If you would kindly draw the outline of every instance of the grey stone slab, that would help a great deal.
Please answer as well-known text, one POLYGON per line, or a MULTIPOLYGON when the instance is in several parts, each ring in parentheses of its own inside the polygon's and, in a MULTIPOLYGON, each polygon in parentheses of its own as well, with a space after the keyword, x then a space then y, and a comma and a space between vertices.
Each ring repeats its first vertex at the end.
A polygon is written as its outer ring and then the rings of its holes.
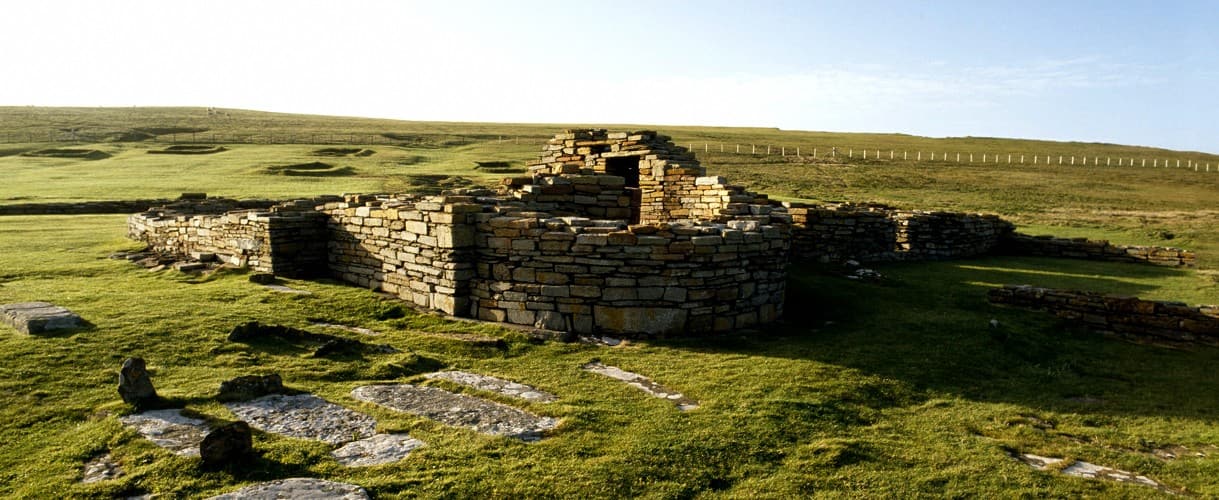
POLYGON ((1131 472, 1082 461, 1074 461, 1059 470, 1058 465, 1063 463, 1065 459, 1041 456, 1028 453, 1016 455, 1017 459, 1039 470, 1052 470, 1056 469, 1061 473, 1067 475, 1086 478, 1107 480, 1119 482, 1139 484, 1170 493, 1178 493, 1159 482, 1142 475, 1131 472))
POLYGON ((334 445, 339 445, 357 439, 374 436, 376 421, 372 417, 346 408, 310 394, 294 395, 273 394, 248 401, 226 403, 225 406, 242 420, 262 431, 298 438, 318 440, 334 445))
POLYGON ((24 302, 0 305, 0 319, 22 333, 35 334, 53 330, 74 328, 82 326, 83 322, 80 316, 65 308, 46 302, 24 302))
POLYGON ((530 401, 546 403, 554 401, 558 398, 550 393, 535 388, 531 386, 491 376, 461 371, 445 371, 426 374, 426 378, 448 380, 466 386, 497 393, 530 401))
POLYGON ((283 499, 306 500, 366 500, 372 497, 361 486, 312 478, 290 478, 261 483, 249 486, 231 493, 211 497, 207 500, 272 500, 283 499))
POLYGON ((413 438, 406 434, 377 434, 370 437, 350 442, 332 451, 332 456, 341 464, 351 467, 357 467, 378 465, 400 461, 416 449, 426 445, 423 441, 413 438))
POLYGON ((106 480, 115 479, 124 475, 122 467, 108 453, 97 457, 85 463, 81 482, 86 484, 98 482, 106 480))
POLYGON ((467 428, 481 433, 511 437, 527 441, 541 440, 543 432, 557 426, 558 419, 543 417, 515 408, 479 398, 449 392, 438 388, 401 384, 397 385, 379 385, 358 387, 351 392, 355 398, 380 405, 391 409, 425 417, 448 425, 467 428))
POLYGON ((676 391, 668 389, 639 374, 623 370, 617 367, 605 365, 595 361, 582 366, 584 370, 602 375, 622 381, 653 396, 671 401, 682 411, 692 410, 698 408, 698 403, 676 391))
POLYGON ((183 416, 181 410, 173 409, 148 411, 119 418, 121 422, 126 426, 133 429, 150 441, 179 455, 186 456, 199 456, 199 445, 210 430, 205 421, 183 416))

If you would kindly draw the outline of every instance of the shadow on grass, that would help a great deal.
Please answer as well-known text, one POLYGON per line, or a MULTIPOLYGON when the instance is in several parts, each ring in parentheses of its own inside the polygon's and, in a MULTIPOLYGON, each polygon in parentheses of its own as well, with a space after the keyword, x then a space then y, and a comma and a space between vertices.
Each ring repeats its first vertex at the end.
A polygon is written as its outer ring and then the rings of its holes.
POLYGON ((1137 295, 1156 287, 1134 281, 1185 276, 1187 272, 1172 268, 1045 259, 999 257, 957 262, 895 264, 878 268, 892 281, 879 284, 853 281, 810 267, 794 267, 789 282, 785 319, 761 337, 664 341, 673 347, 704 352, 727 352, 816 361, 898 381, 919 391, 951 394, 974 400, 1012 403, 1050 410, 1097 414, 1179 416, 1213 421, 1219 413, 1219 379, 1213 376, 1213 366, 1219 366, 1219 349, 1202 346, 1182 350, 1136 344, 1105 337, 1062 322, 1045 313, 993 306, 986 301, 987 284, 1020 283, 1137 295))

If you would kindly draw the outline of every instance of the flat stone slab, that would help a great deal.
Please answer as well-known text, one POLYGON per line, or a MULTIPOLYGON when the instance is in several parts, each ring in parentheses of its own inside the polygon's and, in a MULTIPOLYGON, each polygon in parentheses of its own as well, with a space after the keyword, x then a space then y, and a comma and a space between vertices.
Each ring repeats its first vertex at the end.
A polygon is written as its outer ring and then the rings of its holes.
MULTIPOLYGON (((1074 461, 1067 466, 1058 471, 1066 475, 1095 479, 1101 479, 1127 483, 1134 483, 1152 487, 1165 492, 1178 493, 1159 482, 1138 474, 1126 471, 1098 465, 1083 461, 1074 461)), ((1066 461, 1060 458, 1046 457, 1027 453, 1017 455, 1017 459, 1039 470, 1047 470, 1051 467, 1066 461)))
POLYGON ((310 394, 292 395, 273 394, 247 401, 226 403, 227 408, 251 426, 263 431, 292 437, 322 441, 332 445, 340 445, 356 439, 368 438, 374 435, 376 422, 372 417, 346 408, 310 394))
POLYGON ((332 451, 332 456, 340 463, 349 467, 373 466, 400 461, 416 449, 426 445, 423 441, 413 438, 406 434, 377 434, 370 437, 350 442, 332 451))
POLYGON ((312 292, 304 290, 295 289, 287 286, 276 284, 264 284, 263 287, 277 292, 283 293, 305 295, 312 295, 312 292))
POLYGON ((479 398, 450 392, 439 388, 400 384, 396 385, 378 385, 358 387, 352 391, 353 397, 399 411, 425 417, 448 425, 467 428, 486 434, 510 437, 526 441, 540 440, 544 431, 557 427, 558 419, 539 416, 522 410, 479 398))
POLYGON ((46 302, 25 302, 0 305, 0 319, 22 333, 35 334, 53 330, 75 328, 83 325, 81 317, 69 310, 46 302))
POLYGON ((118 478, 124 475, 124 471, 118 463, 114 461, 111 455, 107 453, 91 460, 84 465, 83 477, 80 482, 88 484, 118 478))
POLYGON ((444 371, 426 374, 425 376, 430 379, 437 379, 448 380, 466 386, 497 393, 526 400, 545 403, 557 400, 556 396, 550 393, 539 390, 531 386, 491 376, 461 371, 444 371))
POLYGON ((178 455, 187 456, 199 456, 199 445, 210 430, 205 421, 183 416, 181 410, 173 409, 166 410, 155 410, 121 417, 120 421, 126 426, 133 429, 147 439, 160 446, 169 450, 178 455))
POLYGON ((599 362, 595 361, 582 366, 584 370, 620 380, 653 396, 671 401, 682 411, 689 411, 699 407, 697 402, 677 392, 666 388, 641 375, 612 366, 605 365, 599 362))
POLYGON ((261 483, 249 486, 231 493, 211 497, 207 500, 270 500, 283 499, 306 500, 327 500, 331 499, 348 500, 366 500, 371 498, 361 486, 312 478, 290 478, 261 483))
POLYGON ((310 322, 314 325, 326 328, 331 328, 369 336, 377 336, 382 335, 381 333, 367 328, 350 326, 349 325, 335 324, 323 322, 310 322))

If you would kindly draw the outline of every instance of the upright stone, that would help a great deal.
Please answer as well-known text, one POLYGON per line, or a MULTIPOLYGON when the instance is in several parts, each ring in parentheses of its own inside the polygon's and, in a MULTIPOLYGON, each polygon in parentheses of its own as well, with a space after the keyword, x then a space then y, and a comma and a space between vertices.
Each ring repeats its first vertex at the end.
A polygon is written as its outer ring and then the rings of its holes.
POLYGON ((145 361, 137 356, 125 360, 120 371, 118 391, 123 401, 140 409, 149 407, 159 399, 147 371, 145 361))
POLYGON ((201 466, 206 469, 218 469, 233 465, 238 465, 246 462, 253 457, 252 434, 249 425, 243 421, 237 421, 219 427, 207 434, 199 446, 199 450, 202 461, 201 466))

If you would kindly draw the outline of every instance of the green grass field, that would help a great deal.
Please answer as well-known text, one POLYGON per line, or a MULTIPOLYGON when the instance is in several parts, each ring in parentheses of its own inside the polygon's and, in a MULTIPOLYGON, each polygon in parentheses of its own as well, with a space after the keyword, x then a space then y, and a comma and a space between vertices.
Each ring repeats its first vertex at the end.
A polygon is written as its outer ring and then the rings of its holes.
MULTIPOLYGON (((327 281, 289 281, 310 296, 274 293, 231 271, 200 277, 168 271, 150 272, 106 255, 139 246, 126 239, 123 215, 0 217, 0 303, 44 299, 73 309, 92 324, 81 331, 31 337, 0 327, 0 496, 110 498, 151 492, 166 498, 210 496, 268 479, 306 475, 360 484, 377 497, 522 497, 784 498, 799 497, 1157 497, 1165 494, 1151 488, 1038 472, 1010 457, 1013 452, 1072 458, 1137 472, 1184 493, 1219 497, 1218 349, 1152 347, 1103 338, 1038 313, 990 306, 985 290, 1008 282, 1087 289, 1193 303, 1219 303, 1219 230, 1214 227, 1219 176, 1174 169, 1021 167, 900 163, 822 163, 778 157, 699 153, 709 171, 761 191, 791 199, 881 201, 905 207, 1002 213, 1029 232, 1107 238, 1117 242, 1182 246, 1200 251, 1199 270, 1047 259, 1006 257, 877 266, 889 278, 883 283, 855 282, 814 267, 793 267, 786 319, 775 327, 708 340, 637 341, 617 348, 533 341, 516 331, 411 312, 401 319, 380 319, 394 303, 368 291, 327 281), (255 432, 260 458, 249 472, 200 472, 195 459, 174 456, 120 426, 117 417, 134 411, 115 392, 118 366, 132 354, 147 358, 159 393, 218 423, 234 416, 212 398, 221 382, 238 375, 275 372, 289 385, 377 417, 380 431, 405 431, 429 444, 402 462, 368 468, 344 468, 331 459, 327 445, 255 432), (546 440, 531 444, 484 436, 353 400, 350 389, 373 382, 422 382, 419 372, 440 365, 518 380, 559 395, 556 404, 525 403, 464 389, 564 421, 546 440), (374 329, 404 353, 325 360, 289 348, 228 342, 228 330, 249 319, 311 329, 310 318, 374 329), (684 413, 635 389, 579 369, 592 359, 644 374, 699 401, 701 409, 684 413), (86 485, 78 483, 83 462, 108 450, 127 470, 121 479, 86 485), (505 348, 475 347, 435 334, 458 331, 503 337, 505 348), (1180 458, 1161 458, 1156 451, 1174 450, 1180 458)), ((330 193, 435 188, 441 175, 488 184, 500 176, 474 170, 474 161, 527 161, 559 126, 418 123, 234 112, 247 129, 302 134, 386 132, 427 138, 413 143, 357 145, 376 152, 367 156, 317 156, 322 145, 226 144, 227 152, 191 155, 147 154, 168 143, 106 141, 52 146, 104 150, 104 159, 32 158, 18 155, 50 144, 2 144, 0 203, 158 197, 199 190, 218 195, 282 197, 330 193), (352 169, 343 175, 284 175, 283 170, 326 171, 311 162, 352 169)), ((0 108, 0 139, 7 133, 110 123, 114 131, 160 127, 203 128, 204 109, 82 110, 0 108)), ((784 141, 789 133, 762 129, 662 129, 679 139, 784 141)), ((1057 144, 1080 153, 1116 146, 1057 144)))

